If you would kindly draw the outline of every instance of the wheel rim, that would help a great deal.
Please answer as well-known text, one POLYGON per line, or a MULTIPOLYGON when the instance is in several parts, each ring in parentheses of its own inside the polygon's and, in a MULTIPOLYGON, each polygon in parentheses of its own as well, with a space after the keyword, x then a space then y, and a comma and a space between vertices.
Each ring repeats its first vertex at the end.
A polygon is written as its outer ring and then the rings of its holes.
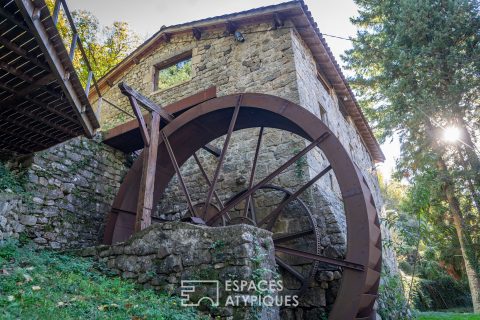
MULTIPOLYGON (((176 160, 181 165, 199 149, 209 142, 229 132, 256 127, 267 127, 285 130, 298 135, 312 142, 312 148, 318 146, 326 156, 337 178, 343 199, 347 225, 347 252, 345 257, 346 263, 330 260, 333 264, 340 265, 344 268, 339 292, 330 315, 331 318, 344 318, 365 317, 371 314, 377 291, 381 261, 381 245, 379 224, 371 194, 365 181, 339 142, 325 125, 320 120, 303 108, 288 101, 277 97, 260 94, 240 94, 213 99, 199 105, 183 113, 163 128, 161 141, 158 148, 160 155, 167 155, 166 145, 174 146, 176 160)), ((137 190, 140 182, 141 156, 127 175, 114 202, 105 234, 105 243, 111 243, 129 235, 129 219, 125 216, 135 211, 137 194, 131 190, 137 190)), ((164 156, 158 158, 154 198, 159 199, 175 172, 171 159, 164 156)), ((287 254, 310 258, 315 261, 318 257, 304 253, 293 252, 287 248, 276 247, 280 251, 287 254)), ((211 201, 213 194, 209 192, 207 203, 211 201)), ((210 224, 214 221, 206 221, 210 224)))

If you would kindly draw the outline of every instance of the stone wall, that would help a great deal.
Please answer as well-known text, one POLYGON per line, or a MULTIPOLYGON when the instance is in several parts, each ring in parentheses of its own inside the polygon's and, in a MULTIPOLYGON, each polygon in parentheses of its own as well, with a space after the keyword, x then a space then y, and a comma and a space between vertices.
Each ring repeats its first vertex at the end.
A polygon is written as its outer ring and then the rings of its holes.
MULTIPOLYGON (((124 81, 159 104, 166 105, 213 86, 217 87, 217 95, 221 96, 241 92, 256 92, 272 94, 298 103, 298 98, 295 67, 292 57, 291 24, 284 28, 273 30, 270 23, 246 26, 239 29, 247 40, 242 43, 236 42, 231 35, 226 36, 223 30, 215 30, 202 32, 202 39, 198 41, 194 40, 190 34, 182 36, 174 36, 168 44, 162 44, 150 55, 141 60, 137 65, 123 75, 103 96, 126 110, 131 109, 127 99, 121 93, 116 86, 119 82, 124 81), (154 65, 188 51, 192 51, 192 65, 193 75, 191 80, 166 90, 154 91, 154 65)), ((102 119, 111 124, 112 115, 122 121, 122 117, 117 117, 121 114, 106 106, 102 114, 102 119)))
POLYGON ((127 169, 127 162, 124 154, 109 147, 100 142, 101 136, 93 140, 79 138, 73 139, 36 154, 28 159, 23 159, 21 163, 11 163, 12 170, 22 170, 26 176, 25 192, 21 194, 14 194, 8 190, 0 193, 0 240, 8 238, 31 238, 37 245, 56 249, 61 248, 75 248, 96 245, 103 237, 104 220, 127 169))
MULTIPOLYGON (((218 281, 219 295, 219 305, 215 306, 210 303, 201 303, 199 309, 221 319, 278 319, 278 307, 263 305, 236 303, 236 297, 258 296, 260 293, 254 290, 233 290, 233 286, 228 287, 227 281, 238 281, 243 280, 258 285, 260 281, 268 282, 275 281, 276 271, 272 240, 270 232, 246 225, 240 225, 217 228, 213 228, 177 222, 152 225, 152 226, 136 234, 126 242, 111 246, 102 246, 85 249, 77 252, 81 255, 94 257, 106 265, 110 270, 124 278, 133 280, 148 288, 152 288, 183 297, 181 291, 182 281, 190 281, 183 286, 195 286, 194 292, 188 294, 191 298, 184 300, 188 303, 197 303, 203 297, 209 297, 216 303, 216 283, 200 282, 196 281, 218 281), (233 307, 231 301, 235 302, 233 307)), ((275 292, 267 293, 273 296, 275 292)))

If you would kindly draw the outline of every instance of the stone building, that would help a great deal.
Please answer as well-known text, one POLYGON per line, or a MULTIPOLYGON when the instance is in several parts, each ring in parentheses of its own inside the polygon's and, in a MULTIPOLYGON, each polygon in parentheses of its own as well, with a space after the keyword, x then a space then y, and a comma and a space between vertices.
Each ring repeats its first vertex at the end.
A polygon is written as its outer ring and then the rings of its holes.
MULTIPOLYGON (((382 152, 340 69, 307 8, 301 0, 162 28, 99 81, 103 98, 125 110, 131 109, 128 100, 117 87, 118 83, 125 82, 156 103, 164 106, 215 86, 217 96, 246 92, 264 93, 281 97, 300 105, 322 120, 334 133, 364 176, 372 193, 376 207, 381 211, 382 205, 375 164, 384 160, 382 152), (173 81, 163 75, 172 71, 178 77, 173 81)), ((346 225, 340 193, 335 176, 332 171, 301 197, 312 213, 320 233, 320 254, 340 259, 345 253, 346 225)), ((259 133, 258 129, 245 129, 234 133, 218 184, 219 198, 225 202, 246 188, 259 133)), ((307 145, 299 136, 266 127, 255 178, 261 179, 307 145)), ((302 161, 298 161, 273 181, 273 185, 285 188, 293 192, 312 178, 329 164, 322 152, 310 152, 302 161)), ((320 267, 315 288, 310 289, 306 296, 316 298, 304 300, 302 312, 313 314, 333 304, 340 275, 334 270, 320 267)), ((178 181, 173 178, 161 201, 157 205, 155 217, 170 220, 178 220, 187 212, 187 205, 178 181)), ((181 170, 194 203, 202 204, 208 188, 192 157, 183 165, 181 170)), ((292 206, 291 211, 299 214, 286 215, 279 220, 277 231, 299 232, 307 224, 299 218, 302 210, 292 206)), ((197 154, 211 177, 217 161, 204 150, 199 150, 197 154)), ((107 108, 102 115, 102 120, 111 127, 120 119, 125 120, 122 114, 107 108)), ((257 197, 259 214, 268 209, 276 196, 266 193, 257 197)), ((394 258, 387 253, 386 264, 395 270, 394 258)), ((221 149, 223 142, 222 137, 212 143, 221 149)), ((295 310, 283 310, 285 316, 293 317, 295 310)), ((236 208, 239 212, 245 208, 236 208)))
MULTIPOLYGON (((118 88, 118 83, 125 82, 153 101, 164 106, 213 87, 217 96, 248 92, 269 94, 283 98, 301 106, 323 121, 336 136, 362 173, 372 193, 375 205, 381 215, 382 202, 376 173, 375 164, 384 160, 382 152, 340 69, 307 8, 301 0, 162 28, 99 81, 103 99, 130 113, 131 108, 127 99, 118 88)), ((27 189, 31 191, 21 197, 12 194, 0 195, 0 239, 25 235, 41 246, 56 248, 75 248, 92 246, 101 242, 106 218, 121 182, 131 163, 131 157, 102 143, 99 136, 97 140, 75 139, 46 150, 23 162, 22 166, 27 168, 27 189)), ((330 171, 300 198, 312 214, 320 239, 307 238, 303 246, 308 247, 318 240, 318 253, 333 258, 342 258, 346 249, 346 224, 340 192, 334 173, 330 171)), ((247 187, 259 131, 255 128, 235 132, 219 179, 218 190, 220 200, 227 201, 247 187)), ((308 290, 299 308, 282 310, 282 319, 317 319, 333 304, 341 277, 340 269, 330 269, 319 264, 314 286, 308 290)), ((265 128, 256 173, 257 180, 267 175, 304 147, 307 142, 298 136, 272 128, 265 128)), ((329 165, 326 157, 319 151, 309 153, 276 178, 271 184, 293 192, 329 165)), ((169 184, 168 190, 156 207, 155 217, 177 221, 187 210, 186 201, 175 177, 169 184)), ((194 202, 201 204, 208 189, 193 159, 189 159, 181 168, 194 202)), ((308 223, 305 211, 298 203, 288 208, 290 213, 284 214, 274 228, 275 232, 300 232, 308 223)), ((104 131, 129 120, 122 112, 103 103, 102 122, 104 131)), ((255 198, 259 215, 265 214, 281 194, 269 190, 255 198)), ((210 177, 216 166, 216 159, 202 149, 196 152, 210 177)), ((384 252, 384 263, 390 270, 396 270, 395 259, 389 251, 384 252)), ((287 284, 295 285, 287 273, 282 273, 287 284)), ((211 142, 221 149, 223 137, 211 142)), ((294 267, 302 271, 310 267, 300 263, 294 267)), ((93 102, 96 97, 93 91, 90 97, 93 102)), ((245 208, 235 207, 239 212, 245 208)))

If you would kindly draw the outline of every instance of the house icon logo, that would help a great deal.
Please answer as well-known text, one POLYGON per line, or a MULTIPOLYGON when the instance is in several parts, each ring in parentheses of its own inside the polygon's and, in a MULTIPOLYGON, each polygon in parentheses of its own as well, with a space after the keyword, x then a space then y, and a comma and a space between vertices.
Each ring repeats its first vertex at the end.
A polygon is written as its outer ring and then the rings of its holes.
POLYGON ((181 280, 181 305, 187 307, 199 307, 202 301, 206 302, 210 301, 210 304, 215 307, 219 306, 219 280, 181 280), (203 293, 205 288, 215 288, 214 292, 210 294, 203 293), (199 297, 198 292, 203 292, 199 297))

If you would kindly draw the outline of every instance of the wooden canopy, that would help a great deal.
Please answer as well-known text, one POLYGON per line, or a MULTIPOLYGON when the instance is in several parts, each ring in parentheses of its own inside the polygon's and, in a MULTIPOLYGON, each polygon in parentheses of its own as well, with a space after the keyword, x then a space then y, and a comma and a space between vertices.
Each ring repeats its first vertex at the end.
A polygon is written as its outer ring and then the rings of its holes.
POLYGON ((0 0, 0 153, 5 154, 27 154, 45 149, 82 134, 91 137, 99 126, 97 118, 91 107, 84 89, 75 71, 67 51, 44 0, 0 0))

